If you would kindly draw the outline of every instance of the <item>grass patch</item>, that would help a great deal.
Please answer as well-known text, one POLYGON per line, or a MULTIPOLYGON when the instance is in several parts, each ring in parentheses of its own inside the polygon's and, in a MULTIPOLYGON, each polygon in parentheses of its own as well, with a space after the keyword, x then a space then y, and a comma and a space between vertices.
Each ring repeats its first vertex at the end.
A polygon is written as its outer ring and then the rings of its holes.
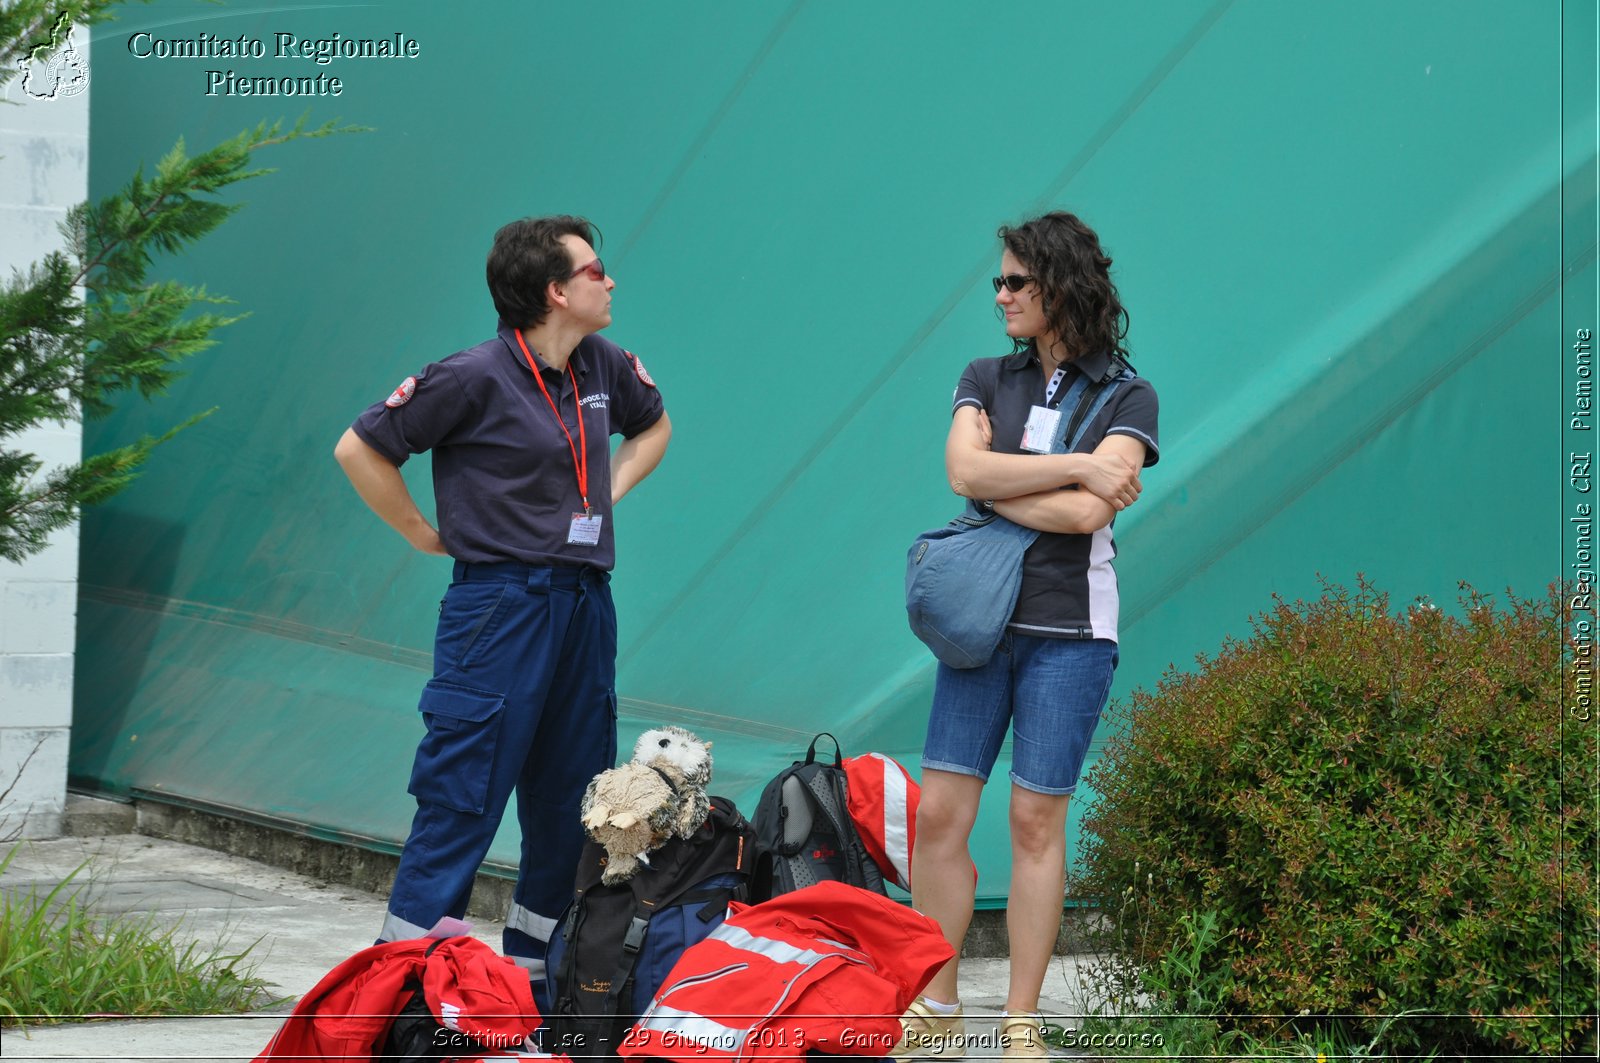
MULTIPOLYGON (((147 1016, 167 1014, 207 1014, 248 1011, 274 1002, 248 957, 258 941, 237 952, 180 940, 181 925, 159 926, 152 915, 95 916, 88 909, 83 865, 43 896, 33 892, 23 896, 0 895, 0 1027, 102 1016, 147 1016)), ((0 862, 0 875, 8 868, 18 849, 13 848, 0 862)))
POLYGON ((1351 1060, 1401 1059, 1421 1063, 1438 1058, 1438 1052, 1396 1052, 1385 1043, 1393 1025, 1405 1015, 1381 1019, 1375 1031, 1367 1031, 1325 1016, 1298 1015, 1284 1018, 1273 1032, 1261 1037, 1242 1027, 1230 1009, 1233 981, 1228 968, 1218 962, 1222 934, 1214 913, 1180 916, 1178 940, 1154 962, 1138 968, 1123 953, 1101 953, 1089 976, 1111 995, 1107 1005, 1076 1028, 1047 1025, 1042 1038, 1057 1047, 1100 1052, 1099 1058, 1175 1058, 1229 1061, 1298 1059, 1323 1063, 1351 1060))

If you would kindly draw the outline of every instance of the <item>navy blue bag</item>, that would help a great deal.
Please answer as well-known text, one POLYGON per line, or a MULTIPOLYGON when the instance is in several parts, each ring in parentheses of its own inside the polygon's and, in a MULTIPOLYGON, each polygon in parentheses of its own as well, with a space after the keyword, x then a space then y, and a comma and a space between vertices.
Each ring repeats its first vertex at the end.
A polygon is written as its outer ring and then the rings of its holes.
POLYGON ((709 817, 689 839, 673 838, 649 854, 649 863, 628 880, 609 886, 600 880, 605 864, 605 850, 592 840, 585 845, 577 873, 574 898, 552 934, 546 958, 546 976, 551 1006, 541 1044, 544 1051, 577 1057, 613 1057, 625 1034, 645 1010, 683 951, 707 936, 725 921, 729 900, 746 898, 754 853, 751 827, 731 802, 713 795, 709 817))
MULTIPOLYGON (((947 524, 919 535, 908 552, 905 582, 906 606, 911 631, 946 665, 960 669, 980 667, 990 659, 1014 610, 1021 584, 1023 557, 1040 533, 1016 524, 969 501, 965 512, 947 524)), ((1080 373, 1061 402, 1074 405, 1076 411, 1060 437, 1054 441, 1050 453, 1074 452, 1088 427, 1122 381, 1134 376, 1132 369, 1118 361, 1119 370, 1108 379, 1092 384, 1080 373)))

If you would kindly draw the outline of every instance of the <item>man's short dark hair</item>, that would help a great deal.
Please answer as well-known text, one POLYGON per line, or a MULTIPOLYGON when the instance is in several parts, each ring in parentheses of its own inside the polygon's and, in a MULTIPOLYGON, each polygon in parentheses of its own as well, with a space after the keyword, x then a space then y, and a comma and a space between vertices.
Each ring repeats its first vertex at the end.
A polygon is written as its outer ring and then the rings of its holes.
POLYGON ((577 236, 598 249, 600 241, 599 231, 586 219, 568 214, 537 218, 524 218, 505 225, 496 232, 486 265, 487 284, 497 312, 506 324, 519 329, 538 326, 550 312, 545 293, 549 282, 567 280, 575 267, 562 241, 562 236, 577 236))

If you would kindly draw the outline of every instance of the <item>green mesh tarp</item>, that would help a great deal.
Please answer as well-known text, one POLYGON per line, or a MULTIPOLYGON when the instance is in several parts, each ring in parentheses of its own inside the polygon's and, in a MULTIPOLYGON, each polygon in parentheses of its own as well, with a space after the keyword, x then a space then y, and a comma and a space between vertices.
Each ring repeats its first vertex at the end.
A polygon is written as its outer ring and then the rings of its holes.
MULTIPOLYGON (((136 487, 85 515, 72 773, 79 779, 394 849, 415 807, 405 792, 446 561, 414 554, 355 498, 330 453, 353 416, 424 364, 492 334, 482 263, 493 229, 517 215, 575 211, 598 221, 616 290, 611 336, 642 355, 662 388, 676 431, 666 462, 617 512, 622 742, 655 722, 677 722, 715 740, 715 790, 751 809, 760 786, 820 729, 916 766, 932 684, 931 658, 905 627, 903 553, 914 535, 957 511, 941 468, 951 391, 967 360, 1008 350, 990 303, 998 224, 1057 206, 1080 212, 1102 234, 1131 317, 1134 364, 1161 392, 1163 459, 1118 527, 1123 604, 1118 699, 1247 631, 1251 614, 1364 573, 1396 598, 1455 602, 1458 582, 1534 595, 1560 573, 1563 288, 1594 292, 1594 8, 1546 3, 1013 3, 1002 9, 965 3, 424 3, 271 10, 165 1, 128 7, 92 34, 92 192, 106 194, 181 138, 197 150, 264 119, 342 119, 371 131, 264 151, 275 172, 236 190, 244 209, 193 253, 158 269, 236 299, 252 316, 226 330, 168 396, 89 425, 87 446, 101 449, 215 406, 217 413, 164 446, 136 487), (279 36, 416 41, 415 58, 279 56, 279 36), (263 57, 175 56, 171 43, 202 37, 262 42, 263 57), (271 81, 279 95, 237 94, 271 81)), ((1004 903, 1007 750, 974 835, 983 904, 1004 903)), ((419 502, 432 511, 427 460, 405 470, 419 502)), ((490 857, 515 862, 515 826, 508 823, 490 857)))

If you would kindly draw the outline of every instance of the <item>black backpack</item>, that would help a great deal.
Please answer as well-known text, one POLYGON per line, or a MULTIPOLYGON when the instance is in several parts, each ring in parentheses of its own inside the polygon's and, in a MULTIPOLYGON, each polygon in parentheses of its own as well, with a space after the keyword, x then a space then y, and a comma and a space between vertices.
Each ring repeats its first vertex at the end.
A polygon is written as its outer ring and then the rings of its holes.
POLYGON ((760 797, 754 816, 756 859, 751 884, 751 900, 758 902, 826 880, 838 881, 886 895, 881 871, 866 851, 848 811, 847 781, 838 739, 825 732, 812 740, 803 762, 795 762, 769 782, 760 797), (836 753, 832 765, 816 760, 816 744, 825 737, 834 741, 836 753))
POLYGON ((751 828, 732 802, 713 795, 709 817, 689 839, 670 838, 629 880, 609 886, 600 881, 607 854, 593 841, 586 843, 577 872, 574 898, 551 937, 547 958, 547 983, 552 1004, 542 1036, 542 1050, 573 1057, 614 1057, 623 1037, 641 1015, 684 949, 707 936, 725 921, 729 900, 746 898, 753 853, 751 828))

